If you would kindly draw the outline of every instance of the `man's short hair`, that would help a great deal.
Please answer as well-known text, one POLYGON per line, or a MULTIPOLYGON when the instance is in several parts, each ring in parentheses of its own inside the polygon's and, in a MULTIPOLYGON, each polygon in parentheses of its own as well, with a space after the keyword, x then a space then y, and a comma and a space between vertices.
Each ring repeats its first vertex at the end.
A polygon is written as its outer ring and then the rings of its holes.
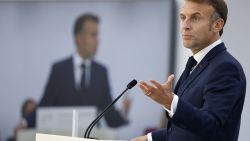
POLYGON ((92 21, 98 23, 99 23, 99 19, 98 16, 97 16, 93 14, 82 14, 84 15, 80 15, 75 22, 73 32, 74 36, 75 36, 81 31, 84 26, 84 25, 86 22, 87 21, 92 21))
MULTIPOLYGON (((190 1, 198 3, 206 3, 212 6, 215 10, 215 11, 212 16, 212 18, 219 17, 217 18, 222 18, 224 21, 224 25, 225 25, 227 20, 228 10, 226 2, 223 0, 187 0, 185 1, 190 1), (219 16, 214 16, 217 15, 219 16)), ((223 27, 221 31, 220 30, 220 35, 224 34, 223 33, 223 27)), ((214 20, 213 18, 212 20, 214 20)))

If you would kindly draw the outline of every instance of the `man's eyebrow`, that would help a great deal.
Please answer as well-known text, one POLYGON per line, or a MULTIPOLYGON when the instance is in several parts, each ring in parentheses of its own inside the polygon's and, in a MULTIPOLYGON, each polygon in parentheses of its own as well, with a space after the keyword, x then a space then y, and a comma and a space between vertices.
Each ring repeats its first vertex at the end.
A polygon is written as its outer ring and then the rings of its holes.
POLYGON ((200 16, 202 15, 198 12, 194 12, 196 13, 191 14, 191 16, 200 16))
MULTIPOLYGON (((189 15, 193 16, 200 16, 202 15, 198 12, 196 12, 189 15)), ((183 13, 178 14, 181 16, 185 16, 185 14, 183 13)))

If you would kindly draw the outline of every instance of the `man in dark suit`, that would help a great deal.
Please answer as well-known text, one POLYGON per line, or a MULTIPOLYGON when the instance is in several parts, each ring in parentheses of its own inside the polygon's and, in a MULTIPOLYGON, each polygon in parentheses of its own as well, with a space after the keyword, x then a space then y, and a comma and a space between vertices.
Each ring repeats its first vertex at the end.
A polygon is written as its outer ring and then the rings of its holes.
POLYGON ((150 80, 151 84, 141 80, 140 86, 144 94, 156 102, 162 105, 167 112, 168 123, 167 128, 150 133, 147 135, 135 138, 134 141, 215 141, 237 141, 240 127, 241 114, 244 102, 246 87, 246 79, 242 68, 240 64, 227 50, 220 38, 223 32, 223 28, 226 22, 227 16, 227 6, 224 0, 186 0, 180 12, 180 21, 182 37, 184 46, 192 51, 193 55, 189 59, 185 69, 172 93, 172 84, 174 76, 170 75, 167 81, 162 84, 154 80, 150 80))
MULTIPOLYGON (((96 15, 88 14, 82 15, 76 20, 74 28, 74 37, 76 46, 76 50, 73 55, 61 61, 57 62, 53 65, 45 91, 43 96, 40 102, 39 107, 59 106, 93 106, 97 107, 98 111, 100 112, 113 101, 110 92, 110 88, 108 78, 107 69, 102 65, 93 60, 93 58, 96 52, 98 44, 98 29, 99 19, 96 15)), ((108 126, 113 127, 118 127, 127 124, 126 114, 128 113, 129 101, 125 100, 123 106, 123 113, 118 112, 114 107, 105 115, 105 119, 108 126)), ((34 118, 28 118, 28 126, 34 126, 35 122, 34 118)))

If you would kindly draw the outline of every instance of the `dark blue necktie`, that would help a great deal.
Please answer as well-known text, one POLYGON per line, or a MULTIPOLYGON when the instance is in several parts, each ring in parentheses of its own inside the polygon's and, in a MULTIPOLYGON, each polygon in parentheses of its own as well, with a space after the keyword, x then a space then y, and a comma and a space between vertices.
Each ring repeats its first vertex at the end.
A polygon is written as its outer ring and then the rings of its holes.
POLYGON ((81 65, 82 72, 81 83, 80 82, 81 89, 85 89, 86 85, 85 83, 86 77, 86 70, 85 72, 86 68, 86 67, 84 63, 81 65))
POLYGON ((181 83, 183 83, 188 77, 190 73, 190 72, 192 69, 197 63, 197 62, 194 58, 192 55, 191 58, 190 56, 187 62, 185 70, 184 70, 181 83))

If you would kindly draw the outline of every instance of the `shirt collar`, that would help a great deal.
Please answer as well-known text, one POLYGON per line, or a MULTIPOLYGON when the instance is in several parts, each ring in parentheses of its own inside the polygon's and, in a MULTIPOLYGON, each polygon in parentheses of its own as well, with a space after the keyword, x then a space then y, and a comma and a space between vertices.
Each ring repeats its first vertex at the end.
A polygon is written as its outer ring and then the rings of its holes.
POLYGON ((73 62, 75 67, 78 67, 82 65, 83 64, 85 64, 86 67, 89 67, 91 63, 90 59, 83 59, 76 50, 73 54, 73 62))
POLYGON ((211 49, 213 49, 213 48, 223 42, 221 41, 223 40, 219 39, 218 40, 206 47, 194 55, 193 56, 194 58, 197 62, 197 64, 200 63, 200 62, 211 49))

